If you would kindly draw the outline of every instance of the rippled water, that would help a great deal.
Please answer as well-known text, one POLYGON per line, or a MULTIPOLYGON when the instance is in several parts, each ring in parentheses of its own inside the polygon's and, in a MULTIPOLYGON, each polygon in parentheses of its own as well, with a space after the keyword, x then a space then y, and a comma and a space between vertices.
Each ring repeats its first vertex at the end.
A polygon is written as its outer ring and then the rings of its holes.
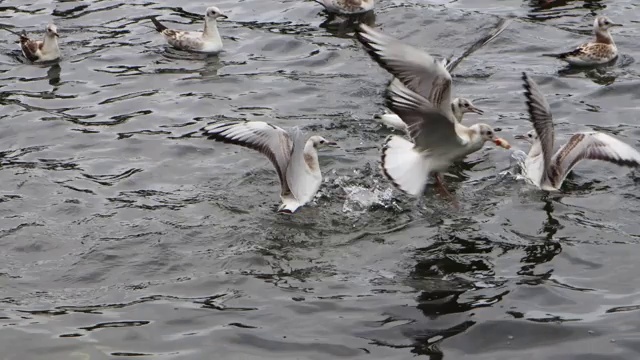
MULTIPOLYGON (((417 356, 432 359, 637 359, 640 352, 637 275, 640 270, 638 177, 634 172, 595 162, 578 168, 561 194, 548 195, 498 173, 509 166, 509 152, 489 146, 468 158, 448 184, 462 202, 458 211, 430 190, 421 204, 393 190, 378 172, 379 145, 389 132, 371 118, 382 109, 382 94, 389 75, 370 60, 354 39, 349 26, 329 24, 318 3, 300 0, 219 1, 215 4, 230 17, 220 25, 227 51, 216 58, 169 50, 146 18, 151 15, 182 28, 199 29, 207 2, 191 1, 182 8, 169 1, 8 1, 0 3, 0 25, 39 34, 52 18, 59 27, 64 58, 57 66, 24 64, 14 35, 2 31, 0 61, 0 215, 0 346, 3 359, 97 359, 136 356, 163 359, 301 359, 364 358, 405 359, 417 356), (276 214, 279 186, 269 161, 255 152, 202 139, 196 132, 206 123, 222 119, 256 119, 282 126, 297 126, 339 142, 341 147, 320 154, 326 180, 316 201, 291 217, 276 214)), ((600 129, 640 148, 640 129, 637 123, 640 48, 637 31, 640 8, 636 0, 598 1, 405 1, 379 0, 374 22, 385 32, 440 56, 457 55, 502 15, 516 18, 504 35, 460 64, 454 80, 456 93, 473 99, 486 115, 466 117, 469 122, 482 120, 503 129, 502 135, 523 149, 512 136, 529 130, 519 76, 523 70, 531 73, 549 97, 561 140, 576 130, 600 129), (590 35, 593 14, 605 14, 626 26, 614 32, 622 55, 615 66, 601 70, 565 71, 561 63, 538 54, 569 49, 590 35)))

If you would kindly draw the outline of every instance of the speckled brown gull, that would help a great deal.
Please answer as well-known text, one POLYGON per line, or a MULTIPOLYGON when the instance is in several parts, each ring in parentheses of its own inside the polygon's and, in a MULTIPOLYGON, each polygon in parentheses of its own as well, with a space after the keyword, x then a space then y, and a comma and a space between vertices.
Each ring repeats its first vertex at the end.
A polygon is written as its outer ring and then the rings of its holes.
POLYGON ((301 131, 294 128, 291 134, 279 127, 261 121, 247 121, 245 122, 221 122, 208 125, 202 129, 204 135, 210 139, 238 145, 259 151, 268 158, 273 164, 279 177, 281 188, 280 196, 282 203, 278 210, 279 212, 292 213, 313 199, 322 182, 322 175, 320 169, 317 150, 327 146, 336 146, 337 144, 320 136, 311 136, 306 140, 301 131))
POLYGON ((151 18, 158 32, 162 33, 169 44, 175 48, 182 50, 206 53, 219 53, 223 48, 223 44, 217 26, 217 19, 224 18, 228 18, 217 7, 213 6, 206 9, 205 16, 204 32, 186 31, 170 29, 154 18, 151 18))
POLYGON ((365 13, 373 10, 375 5, 374 0, 314 0, 324 6, 327 11, 331 13, 345 15, 352 15, 365 13))
POLYGON ((524 86, 529 119, 535 129, 526 135, 516 137, 528 140, 532 145, 530 150, 522 166, 523 174, 529 182, 543 190, 553 191, 559 190, 568 173, 576 166, 579 161, 585 159, 606 161, 620 166, 635 167, 640 166, 640 153, 627 144, 609 135, 598 132, 584 132, 575 134, 553 155, 554 132, 552 115, 547 101, 535 82, 527 74, 523 73, 524 86))
POLYGON ((33 40, 28 37, 24 31, 20 36, 20 44, 23 55, 29 60, 33 62, 42 62, 51 61, 59 59, 61 55, 58 44, 58 38, 59 36, 56 25, 50 23, 47 27, 43 40, 33 40))
POLYGON ((605 16, 598 16, 594 21, 594 25, 595 40, 581 45, 574 50, 568 52, 557 54, 542 54, 545 56, 555 57, 572 65, 581 66, 591 66, 595 65, 606 64, 614 60, 618 55, 618 49, 609 31, 610 28, 615 27, 622 26, 622 24, 615 23, 605 16))

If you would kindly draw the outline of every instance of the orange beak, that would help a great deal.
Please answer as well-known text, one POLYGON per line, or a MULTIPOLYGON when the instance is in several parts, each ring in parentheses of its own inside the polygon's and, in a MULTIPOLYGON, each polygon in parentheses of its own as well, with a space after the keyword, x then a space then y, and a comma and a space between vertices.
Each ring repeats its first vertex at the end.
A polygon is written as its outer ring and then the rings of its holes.
POLYGON ((498 138, 494 140, 494 142, 496 145, 501 147, 505 149, 510 149, 511 147, 511 146, 506 140, 501 138, 498 138))

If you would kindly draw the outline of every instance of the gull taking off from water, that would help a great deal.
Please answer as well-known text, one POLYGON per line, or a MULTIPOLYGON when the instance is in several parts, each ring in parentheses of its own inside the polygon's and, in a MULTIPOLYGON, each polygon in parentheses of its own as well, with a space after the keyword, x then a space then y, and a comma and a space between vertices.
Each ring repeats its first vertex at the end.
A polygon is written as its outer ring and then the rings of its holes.
POLYGON ((622 26, 622 24, 615 23, 605 16, 598 16, 594 21, 594 25, 595 41, 586 43, 581 45, 573 51, 557 54, 542 54, 546 56, 554 57, 567 62, 572 65, 581 66, 589 66, 605 64, 615 59, 618 55, 618 50, 614 41, 609 31, 610 28, 615 27, 622 26))
POLYGON ((156 18, 150 18, 155 26, 157 31, 163 34, 167 42, 175 48, 182 50, 206 53, 217 53, 221 51, 223 47, 222 40, 218 31, 217 24, 217 19, 222 18, 228 18, 217 7, 213 6, 206 9, 205 16, 205 22, 203 32, 186 31, 170 29, 163 25, 156 18))
POLYGON ((567 175, 580 160, 586 159, 607 161, 621 166, 634 167, 640 166, 640 153, 625 143, 604 133, 596 132, 584 132, 575 134, 553 155, 554 132, 552 115, 548 104, 536 83, 524 72, 522 78, 524 82, 526 101, 530 119, 534 129, 525 136, 516 136, 519 138, 528 140, 532 145, 527 157, 522 166, 523 174, 529 182, 545 191, 558 191, 567 175))
POLYGON ((247 121, 245 122, 220 122, 205 127, 201 130, 210 139, 238 145, 259 151, 270 159, 276 169, 281 185, 281 196, 282 203, 278 210, 279 212, 292 213, 313 199, 321 184, 322 178, 319 166, 317 150, 327 146, 338 146, 335 142, 329 141, 320 136, 312 136, 306 140, 301 131, 295 128, 290 134, 281 128, 264 122, 256 121, 247 121))
POLYGON ((26 32, 20 33, 20 44, 23 55, 29 60, 33 62, 42 62, 51 61, 59 59, 61 55, 58 44, 58 39, 59 35, 57 31, 57 27, 53 24, 49 24, 47 27, 46 32, 42 41, 30 39, 26 34, 26 32))
MULTIPOLYGON (((464 51, 462 55, 450 62, 445 61, 443 64, 446 70, 450 73, 459 65, 462 60, 469 56, 474 52, 490 42, 500 35, 506 28, 510 24, 510 20, 500 19, 493 30, 477 41, 464 51)), ((483 114, 482 110, 474 106, 471 100, 464 98, 455 98, 451 104, 454 115, 458 122, 462 121, 464 114, 469 113, 483 114)), ((406 131, 406 124, 395 114, 387 112, 381 115, 376 115, 374 118, 378 119, 387 126, 399 130, 406 131)))
POLYGON ((393 80, 387 90, 386 99, 386 106, 397 114, 407 126, 412 142, 398 136, 392 135, 387 138, 382 149, 382 169, 385 176, 391 180, 396 187, 416 197, 423 192, 430 174, 435 173, 436 183, 445 194, 450 195, 442 183, 440 173, 446 171, 453 162, 481 149, 486 141, 493 141, 496 145, 506 148, 511 146, 503 139, 496 137, 493 128, 486 124, 477 124, 467 127, 459 123, 454 116, 451 105, 451 76, 444 66, 444 62, 438 61, 424 52, 374 30, 361 23, 358 37, 371 57, 398 79, 393 80))
POLYGON ((374 0, 313 0, 324 6, 327 12, 336 14, 345 15, 352 15, 365 13, 374 9, 374 0))

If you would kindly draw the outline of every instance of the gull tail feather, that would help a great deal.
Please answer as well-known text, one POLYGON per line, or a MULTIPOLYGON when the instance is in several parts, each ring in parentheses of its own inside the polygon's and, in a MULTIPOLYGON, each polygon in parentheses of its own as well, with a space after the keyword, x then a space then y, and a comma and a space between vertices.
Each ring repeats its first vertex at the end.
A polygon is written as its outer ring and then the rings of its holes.
POLYGON ((416 150, 413 143, 399 136, 391 135, 385 142, 382 152, 382 170, 384 175, 399 189, 413 196, 419 196, 423 192, 427 182, 430 171, 430 167, 429 160, 416 150))
POLYGON ((150 18, 155 27, 158 32, 162 32, 167 29, 167 27, 160 23, 155 17, 152 17, 150 18))

